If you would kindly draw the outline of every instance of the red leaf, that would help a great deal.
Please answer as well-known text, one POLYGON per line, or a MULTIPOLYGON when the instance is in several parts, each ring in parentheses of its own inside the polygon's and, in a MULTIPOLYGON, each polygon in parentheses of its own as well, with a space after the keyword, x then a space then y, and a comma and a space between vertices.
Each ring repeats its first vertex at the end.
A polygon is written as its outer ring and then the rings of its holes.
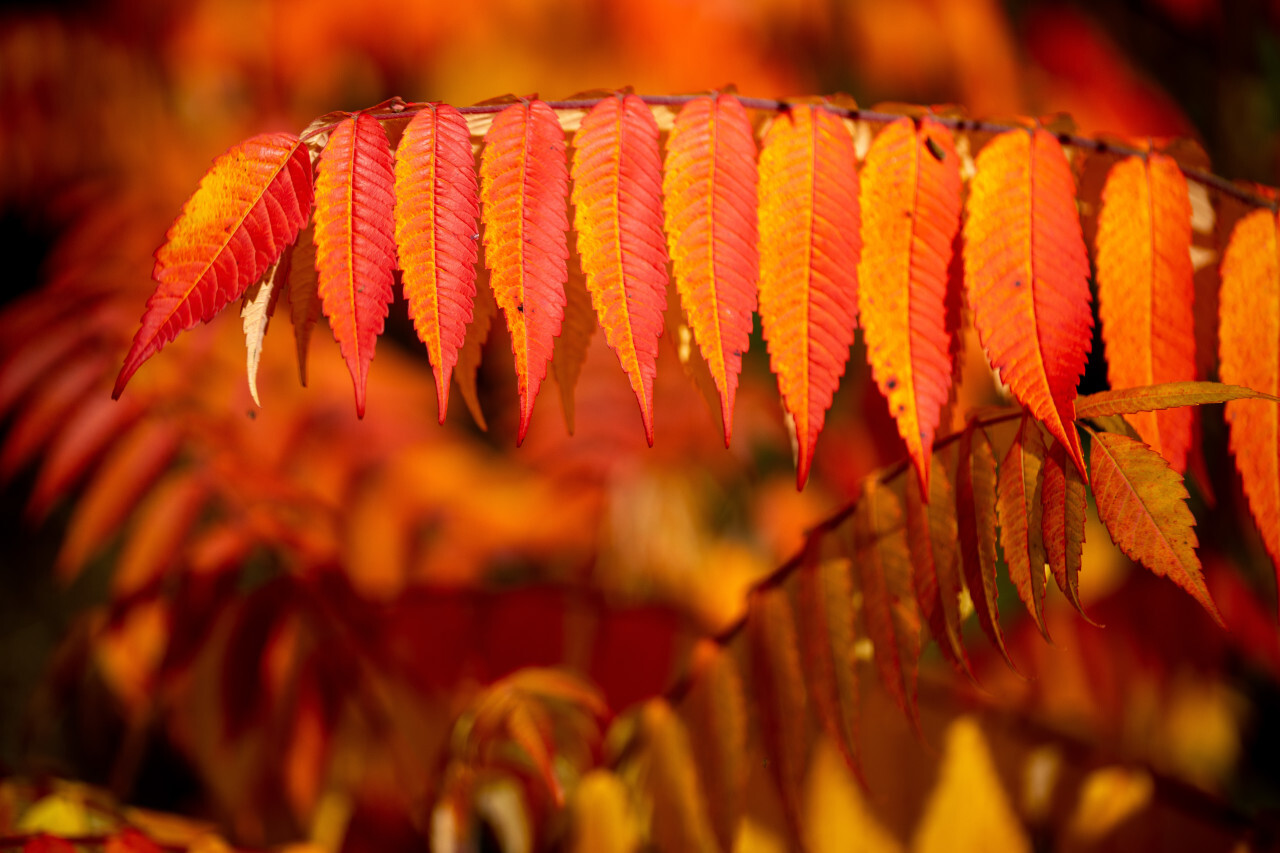
POLYGON ((998 508, 1001 542, 1010 577, 1027 609, 1033 616, 1041 632, 1048 639, 1043 614, 1045 590, 1045 553, 1042 529, 1042 471, 1045 453, 1044 438, 1037 423, 1028 415, 1024 415, 1015 438, 999 469, 998 492, 998 508))
POLYGON ((965 226, 965 273, 975 325, 993 366, 1016 397, 1069 451, 1075 465, 1085 471, 1078 437, 1072 427, 1076 387, 1090 349, 1092 318, 1088 283, 1089 266, 1075 205, 1075 189, 1070 168, 1056 138, 1046 131, 1011 130, 995 138, 977 157, 965 226))
POLYGON ((964 575, 979 623, 990 640, 998 649, 1008 665, 1013 668, 1000 628, 997 601, 996 560, 997 486, 997 469, 993 451, 985 432, 970 421, 961 435, 956 493, 956 516, 964 575))
MULTIPOLYGON (((1133 156, 1115 165, 1108 175, 1098 222, 1097 251, 1099 315, 1106 348, 1109 384, 1114 389, 1195 379, 1194 290, 1191 257, 1191 208, 1186 181, 1173 158, 1153 153, 1145 157, 1133 156)), ((1178 472, 1184 471, 1192 437, 1192 410, 1182 409, 1132 415, 1130 419, 1145 441, 1164 456, 1178 472)))
POLYGON ((673 269, 680 298, 720 396, 726 447, 730 444, 734 400, 743 353, 747 350, 756 303, 756 282, 758 278, 756 145, 751 124, 738 99, 731 95, 718 95, 715 99, 704 97, 688 102, 677 117, 668 139, 663 188, 665 199, 666 229, 673 269))
POLYGON ((909 543, 912 560, 914 590, 921 613, 942 654, 957 670, 972 677, 967 655, 961 640, 961 620, 959 604, 961 587, 960 552, 954 490, 942 457, 931 457, 932 475, 928 478, 930 493, 926 502, 918 478, 908 481, 906 489, 906 506, 909 543))
POLYGON ((901 118, 883 129, 870 147, 862 172, 862 255, 859 265, 859 312, 873 375, 912 457, 924 494, 928 494, 929 461, 935 432, 952 382, 951 334, 947 324, 948 271, 960 220, 961 186, 959 162, 949 130, 932 119, 924 118, 918 129, 910 118, 901 118))
POLYGON ((1092 488, 1099 516, 1117 546, 1128 556, 1158 575, 1167 576, 1199 601, 1220 625, 1225 625, 1209 594, 1195 549, 1198 544, 1194 529, 1195 520, 1186 504, 1188 496, 1181 475, 1174 471, 1163 457, 1141 442, 1120 434, 1089 431, 1093 439, 1090 459, 1092 488))
POLYGON ((1087 484, 1072 464, 1068 466, 1063 445, 1054 441, 1044 460, 1042 490, 1042 533, 1048 563, 1060 589, 1081 614, 1085 615, 1078 596, 1078 575, 1081 568, 1087 509, 1087 484))
POLYGON ((260 278, 296 238, 312 206, 312 171, 308 153, 295 135, 279 133, 254 136, 218 157, 169 230, 165 244, 157 251, 153 277, 158 287, 148 301, 138 330, 112 391, 117 399, 133 374, 145 360, 198 321, 207 322, 260 278))
POLYGON ((823 109, 800 104, 775 119, 764 139, 760 159, 759 185, 760 309, 762 328, 785 407, 794 422, 797 445, 797 488, 807 480, 816 440, 846 364, 854 335, 859 239, 858 177, 853 139, 840 117, 823 109))
POLYGON ((479 237, 477 223, 479 214, 476 169, 466 120, 455 108, 445 104, 429 104, 419 111, 405 130, 396 153, 396 237, 405 296, 417 333, 427 348, 437 388, 439 422, 445 422, 451 374, 473 312, 479 237))
POLYGON ((821 559, 806 553, 806 561, 799 570, 800 602, 800 631, 805 652, 803 660, 810 693, 814 700, 823 728, 839 749, 851 770, 861 776, 859 753, 859 696, 857 670, 854 660, 854 625, 855 615, 850 561, 844 557, 821 559))
POLYGON ((515 103, 498 114, 486 135, 480 170, 485 262, 491 272, 490 283, 497 305, 503 309, 511 338, 521 406, 517 443, 523 443, 541 382, 545 377, 555 337, 560 333, 566 301, 564 286, 567 276, 567 177, 564 133, 554 111, 541 101, 515 103))
POLYGON ((371 116, 363 114, 346 117, 333 131, 319 161, 316 188, 315 234, 318 289, 322 306, 353 380, 357 414, 363 418, 368 369, 393 296, 392 286, 396 260, 393 232, 393 158, 383 126, 371 116))
POLYGON ((658 127, 648 106, 634 94, 603 99, 586 115, 575 137, 572 175, 574 182, 572 197, 582 266, 596 311, 610 347, 616 352, 639 403, 648 445, 653 445, 652 392, 658 347, 666 307, 667 257, 663 226, 661 161, 659 156, 658 127))
MULTIPOLYGON (((1277 215, 1260 209, 1238 223, 1223 258, 1220 306, 1220 375, 1223 382, 1246 386, 1273 396, 1280 396, 1280 240, 1277 236, 1277 215)), ((1243 400, 1227 402, 1225 414, 1230 426, 1230 444, 1253 516, 1280 578, 1280 405, 1243 400)))
POLYGON ((288 271, 288 289, 290 304, 290 318, 294 332, 300 383, 305 387, 307 383, 307 358, 310 338, 315 325, 321 314, 316 267, 315 227, 306 227, 300 233, 297 241, 292 249, 288 271))

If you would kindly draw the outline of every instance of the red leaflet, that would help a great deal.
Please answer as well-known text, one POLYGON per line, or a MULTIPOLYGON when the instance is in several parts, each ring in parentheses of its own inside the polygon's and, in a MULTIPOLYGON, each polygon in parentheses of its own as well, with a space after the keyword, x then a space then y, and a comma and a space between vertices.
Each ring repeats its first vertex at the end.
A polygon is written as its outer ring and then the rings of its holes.
POLYGON ((961 640, 960 592, 961 586, 960 549, 954 492, 943 457, 931 457, 934 470, 929 479, 931 493, 926 501, 918 478, 906 483, 906 508, 908 540, 912 561, 914 590, 921 614, 944 657, 961 672, 972 677, 967 654, 961 640))
POLYGON ((825 731, 839 749, 851 770, 861 776, 859 753, 859 693, 856 666, 852 664, 854 657, 854 624, 855 616, 850 559, 843 557, 821 559, 815 549, 806 553, 804 562, 799 570, 799 593, 800 611, 804 616, 799 625, 804 654, 802 658, 810 692, 825 731))
POLYGON ((629 95, 601 100, 584 119, 576 135, 572 175, 574 183, 572 197, 582 265, 605 338, 617 354, 637 396, 648 444, 653 444, 652 395, 658 345, 666 307, 667 257, 663 234, 662 183, 657 124, 648 106, 639 97, 629 95))
POLYGON ((437 388, 439 422, 445 422, 451 374, 473 313, 479 235, 476 224, 479 215, 477 178, 467 122, 455 108, 444 104, 428 104, 410 121, 398 146, 395 167, 396 190, 395 229, 404 290, 409 312, 419 336, 427 348, 437 388))
POLYGON ((1015 130, 1002 134, 986 146, 977 157, 965 226, 965 274, 975 324, 989 358, 1017 399, 1039 419, 1053 437, 1064 443, 1079 470, 1085 471, 1079 440, 1073 428, 1075 390, 1090 348, 1092 319, 1088 282, 1089 266, 1075 206, 1075 190, 1070 168, 1056 138, 1048 132, 1015 130))
POLYGON ((300 383, 305 387, 307 383, 307 357, 311 335, 321 313, 315 258, 316 254, 313 226, 302 230, 295 245, 292 249, 288 271, 288 290, 290 305, 290 318, 294 332, 300 383))
POLYGON ((862 173, 862 255, 859 266, 859 313, 873 374, 915 465, 924 495, 928 495, 929 462, 934 434, 952 382, 951 335, 946 323, 948 271, 960 220, 961 186, 959 162, 949 130, 926 117, 918 129, 910 118, 902 118, 887 126, 872 143, 862 173))
POLYGON ((309 216, 313 198, 310 157, 295 135, 279 133, 254 136, 218 157, 167 233, 166 243, 157 250, 153 275, 158 287, 148 301, 138 330, 112 391, 117 399, 133 374, 145 360, 198 321, 207 322, 251 284, 259 280, 297 235, 309 216))
POLYGON ((1078 576, 1082 561, 1082 551, 1085 538, 1087 499, 1087 484, 1073 465, 1068 466, 1063 445, 1054 441, 1044 460, 1042 488, 1042 529, 1047 561, 1059 587, 1080 613, 1085 615, 1078 596, 1078 576))
POLYGON ((393 296, 392 286, 396 260, 393 233, 393 158, 385 132, 377 120, 367 114, 347 117, 333 131, 319 161, 316 188, 315 234, 318 291, 323 309, 353 379, 357 414, 363 418, 368 369, 393 296))
POLYGON ((1009 666, 1013 668, 1000 628, 997 600, 996 556, 997 491, 997 469, 993 451, 985 432, 970 421, 961 435, 956 492, 956 516, 964 576, 979 623, 990 640, 998 649, 1009 666))
MULTIPOLYGON (((1186 181, 1173 158, 1154 153, 1144 157, 1133 156, 1112 167, 1104 190, 1097 237, 1097 272, 1099 312, 1106 349, 1109 384, 1115 389, 1195 379, 1194 291, 1191 258, 1191 209, 1186 181)), ((1143 439, 1182 473, 1192 438, 1192 409, 1180 408, 1157 412, 1136 414, 1129 417, 1143 439)))
MULTIPOLYGON (((1223 382, 1246 386, 1273 396, 1280 396, 1280 240, 1277 236, 1277 215, 1267 210, 1258 210, 1241 221, 1235 228, 1223 260, 1220 305, 1220 374, 1223 382)), ((1226 403, 1226 417, 1230 425, 1230 444, 1251 510, 1269 554, 1280 576, 1280 407, 1274 403, 1238 400, 1226 403)))
POLYGON ((1001 542, 1010 577, 1027 609, 1034 617, 1041 632, 1048 639, 1043 616, 1045 589, 1045 553, 1042 530, 1042 471, 1045 453, 1044 438, 1035 421, 1028 415, 1024 415, 1015 438, 999 469, 998 490, 998 507, 1001 542))
POLYGON ((498 114, 485 137, 480 170, 485 262, 491 271, 490 284, 497 304, 504 311, 511 338, 519 389, 521 411, 517 442, 523 442, 538 392, 552 354, 553 340, 560 332, 566 301, 564 286, 567 276, 567 177, 564 133, 554 111, 541 101, 515 103, 498 114))
POLYGON ((851 135, 841 119, 826 110, 798 104, 776 118, 764 138, 759 165, 759 238, 760 260, 759 306, 763 331, 786 410, 794 420, 798 451, 797 487, 802 488, 807 478, 816 441, 847 361, 854 334, 858 254, 860 246, 856 154, 851 135))
POLYGON ((756 144, 750 122, 739 101, 730 94, 691 100, 679 113, 668 140, 663 184, 667 236, 677 288, 686 313, 721 398, 726 448, 730 443, 734 399, 743 353, 747 350, 756 302, 755 284, 758 277, 756 202, 757 198, 756 144))

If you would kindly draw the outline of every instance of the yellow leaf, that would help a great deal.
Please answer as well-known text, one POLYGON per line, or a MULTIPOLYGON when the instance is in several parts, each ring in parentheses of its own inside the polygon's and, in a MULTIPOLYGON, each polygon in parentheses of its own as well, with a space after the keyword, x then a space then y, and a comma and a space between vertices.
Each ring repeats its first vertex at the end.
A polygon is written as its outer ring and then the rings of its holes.
POLYGON ((805 824, 807 829, 809 850, 816 853, 856 850, 866 853, 899 853, 904 847, 876 818, 868 806, 860 788, 839 751, 830 740, 823 738, 815 750, 809 772, 805 798, 805 824))
POLYGON ((917 827, 913 845, 914 853, 942 853, 946 851, 988 851, 1006 853, 1031 850, 1030 843, 996 772, 988 747, 977 723, 971 717, 960 717, 948 727, 937 783, 929 798, 924 815, 917 827))
POLYGON ((637 849, 640 841, 634 818, 628 805, 626 789, 618 777, 606 770, 596 769, 584 776, 575 788, 571 807, 572 821, 571 840, 568 850, 573 853, 627 853, 637 849))
POLYGON ((1087 843, 1093 843, 1116 828, 1121 823, 1143 808, 1152 800, 1153 782, 1149 774, 1142 770, 1119 767, 1106 767, 1092 772, 1082 784, 1078 803, 1070 823, 1069 833, 1087 843))
POLYGON ((59 791, 44 797, 31 805, 18 820, 16 828, 20 833, 48 833, 59 836, 77 836, 87 834, 89 830, 89 819, 83 799, 70 792, 59 791))

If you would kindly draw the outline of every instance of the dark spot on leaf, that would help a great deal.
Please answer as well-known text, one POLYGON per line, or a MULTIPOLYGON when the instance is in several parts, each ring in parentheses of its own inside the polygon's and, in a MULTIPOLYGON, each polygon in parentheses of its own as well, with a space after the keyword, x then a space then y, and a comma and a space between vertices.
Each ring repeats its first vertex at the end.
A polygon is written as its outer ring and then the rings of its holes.
POLYGON ((516 307, 516 309, 519 313, 523 314, 524 312, 524 307, 523 303, 519 303, 516 307))
POLYGON ((1021 288, 1022 284, 1022 279, 1015 279, 1013 283, 1013 288, 1021 288))
POLYGON ((926 146, 932 156, 939 162, 943 162, 945 158, 945 152, 933 137, 926 137, 926 146))
POLYGON ((888 389, 891 391, 896 389, 898 383, 896 377, 894 378, 890 378, 886 384, 888 389))
POLYGON ((256 412, 251 409, 246 411, 247 417, 251 420, 256 420, 256 412))

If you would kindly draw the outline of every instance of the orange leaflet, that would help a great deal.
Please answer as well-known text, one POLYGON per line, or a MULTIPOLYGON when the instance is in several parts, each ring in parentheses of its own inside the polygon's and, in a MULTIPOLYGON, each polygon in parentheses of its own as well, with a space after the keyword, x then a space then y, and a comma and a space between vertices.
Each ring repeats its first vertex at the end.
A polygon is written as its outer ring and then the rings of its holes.
POLYGON ((906 503, 909 544, 913 567, 913 585, 922 616, 942 653, 959 671, 971 676, 968 658, 961 640, 961 620, 959 604, 961 587, 960 552, 954 491, 942 457, 931 457, 935 469, 929 479, 930 493, 926 502, 917 478, 906 483, 906 503))
POLYGON ((1000 466, 998 484, 998 508, 1001 542, 1010 577, 1027 609, 1034 617, 1041 632, 1048 639, 1043 616, 1045 589, 1045 552, 1042 529, 1042 471, 1045 453, 1044 438, 1035 420, 1029 415, 1024 415, 1013 442, 1000 466))
POLYGON ((1070 168, 1056 138, 1046 131, 1013 130, 996 137, 977 157, 964 227, 965 273, 974 321, 990 361, 1016 397, 1068 449, 1075 465, 1085 471, 1078 437, 1072 427, 1076 387, 1090 349, 1092 320, 1088 282, 1089 266, 1075 205, 1075 190, 1070 168))
POLYGON ((1078 576, 1081 565, 1085 531, 1087 500, 1087 484, 1076 468, 1067 464, 1064 446, 1054 441, 1044 459, 1042 489, 1042 532, 1047 561, 1059 587, 1080 613, 1084 615, 1078 594, 1078 576))
POLYGON ((565 284, 566 305, 561 333, 551 361, 551 370, 559 387, 563 413, 568 432, 573 435, 575 427, 575 389, 587 357, 589 346, 597 325, 589 291, 579 265, 574 260, 576 238, 571 231, 570 236, 570 261, 568 277, 565 284))
POLYGON ((368 114, 346 117, 334 130, 319 160, 316 188, 315 234, 318 287, 322 307, 353 379, 357 412, 363 418, 368 369, 393 296, 393 277, 396 261, 393 233, 393 156, 382 124, 368 114))
POLYGON ((691 100, 680 112, 668 139, 663 186, 667 236, 679 296, 720 396, 726 447, 730 444, 733 407, 743 353, 747 350, 756 303, 755 285, 758 275, 756 203, 757 188, 756 145, 751 124, 739 101, 730 94, 691 100))
MULTIPOLYGON (((1121 388, 1195 379, 1194 290, 1191 257, 1191 209, 1186 181, 1173 158, 1154 153, 1128 158, 1111 168, 1103 193, 1096 240, 1099 313, 1107 355, 1109 386, 1121 388)), ((1192 409, 1183 408, 1134 415, 1129 418, 1145 442, 1163 455, 1178 472, 1184 471, 1192 437, 1192 409)))
POLYGON ((800 611, 804 616, 799 625, 804 651, 803 660, 807 681, 825 731, 839 749, 850 769, 861 777, 858 735, 860 713, 857 667, 851 663, 854 659, 854 606, 851 562, 845 557, 822 559, 810 550, 799 570, 800 611))
POLYGON ((564 133, 554 111, 540 100, 515 103, 498 114, 486 135, 480 170, 485 262, 491 272, 490 283, 497 305, 503 309, 510 333, 518 383, 521 410, 517 442, 523 442, 541 382, 545 377, 555 337, 560 333, 566 301, 564 286, 567 276, 567 171, 564 133))
POLYGON ((572 176, 578 246, 588 287, 608 343, 615 350, 637 396, 648 444, 653 444, 652 395, 658 345, 666 307, 667 257, 663 233, 662 184, 657 125, 649 108, 639 97, 631 95, 602 99, 584 119, 576 136, 572 176))
POLYGON ((118 398, 132 375, 145 360, 199 320, 206 322, 261 277, 298 235, 311 210, 313 195, 311 163, 306 150, 294 134, 279 133, 254 136, 218 157, 167 233, 165 244, 157 251, 153 275, 158 287, 148 301, 139 328, 114 386, 113 397, 118 398))
POLYGON ((445 422, 451 374, 473 313, 478 247, 478 186, 467 121, 454 107, 444 104, 428 104, 410 121, 398 146, 395 169, 396 189, 395 230, 405 296, 416 331, 427 348, 436 381, 439 423, 445 422))
POLYGON ((741 677, 733 655, 711 640, 700 640, 690 656, 690 689, 678 705, 691 733, 691 746, 707 800, 712 825, 722 850, 732 849, 743 810, 750 767, 748 757, 748 710, 741 677))
POLYGON ((912 567, 903 509, 899 498, 890 487, 882 484, 872 475, 864 481, 864 490, 858 502, 853 519, 854 564, 857 568, 863 600, 864 623, 874 645, 874 656, 881 680, 889 694, 919 731, 919 713, 917 703, 916 668, 920 652, 920 615, 913 594, 912 567))
POLYGON ((993 450, 984 430, 970 421, 961 435, 956 490, 956 516, 963 571, 979 623, 990 640, 998 649, 1008 665, 1013 668, 1000 628, 997 600, 996 560, 997 487, 997 468, 993 450))
MULTIPOLYGON (((1257 210, 1238 223, 1223 258, 1220 304, 1220 375, 1223 382, 1246 386, 1273 396, 1280 396, 1280 241, 1277 236, 1277 215, 1269 210, 1257 210)), ((1225 415, 1230 425, 1230 444, 1252 512, 1272 560, 1280 574, 1280 405, 1243 400, 1227 402, 1225 415)))
POLYGON ((845 366, 854 334, 858 253, 860 248, 856 161, 853 139, 842 120, 828 110, 797 104, 774 120, 763 141, 759 170, 759 232, 760 266, 759 300, 762 328, 785 407, 794 422, 798 450, 797 488, 802 488, 808 476, 814 447, 845 366))
POLYGON ((290 318, 294 331, 300 383, 305 387, 307 383, 307 357, 310 338, 321 311, 315 260, 316 251, 314 239, 314 227, 303 228, 291 251, 287 280, 290 305, 290 318))
POLYGON ((1117 546, 1128 556, 1156 574, 1168 577, 1194 597, 1220 625, 1226 626, 1209 594, 1195 550, 1198 544, 1194 529, 1195 520, 1186 503, 1188 496, 1182 476, 1176 473, 1161 456, 1141 442, 1120 434, 1091 431, 1090 480, 1099 516, 1117 546))
POLYGON ((959 162, 949 130, 928 117, 918 127, 907 117, 889 124, 873 141, 862 171, 862 256, 858 268, 859 292, 858 308, 872 372, 912 457, 924 494, 928 494, 931 446, 952 381, 951 336, 946 317, 948 270, 960 221, 961 185, 959 162))

